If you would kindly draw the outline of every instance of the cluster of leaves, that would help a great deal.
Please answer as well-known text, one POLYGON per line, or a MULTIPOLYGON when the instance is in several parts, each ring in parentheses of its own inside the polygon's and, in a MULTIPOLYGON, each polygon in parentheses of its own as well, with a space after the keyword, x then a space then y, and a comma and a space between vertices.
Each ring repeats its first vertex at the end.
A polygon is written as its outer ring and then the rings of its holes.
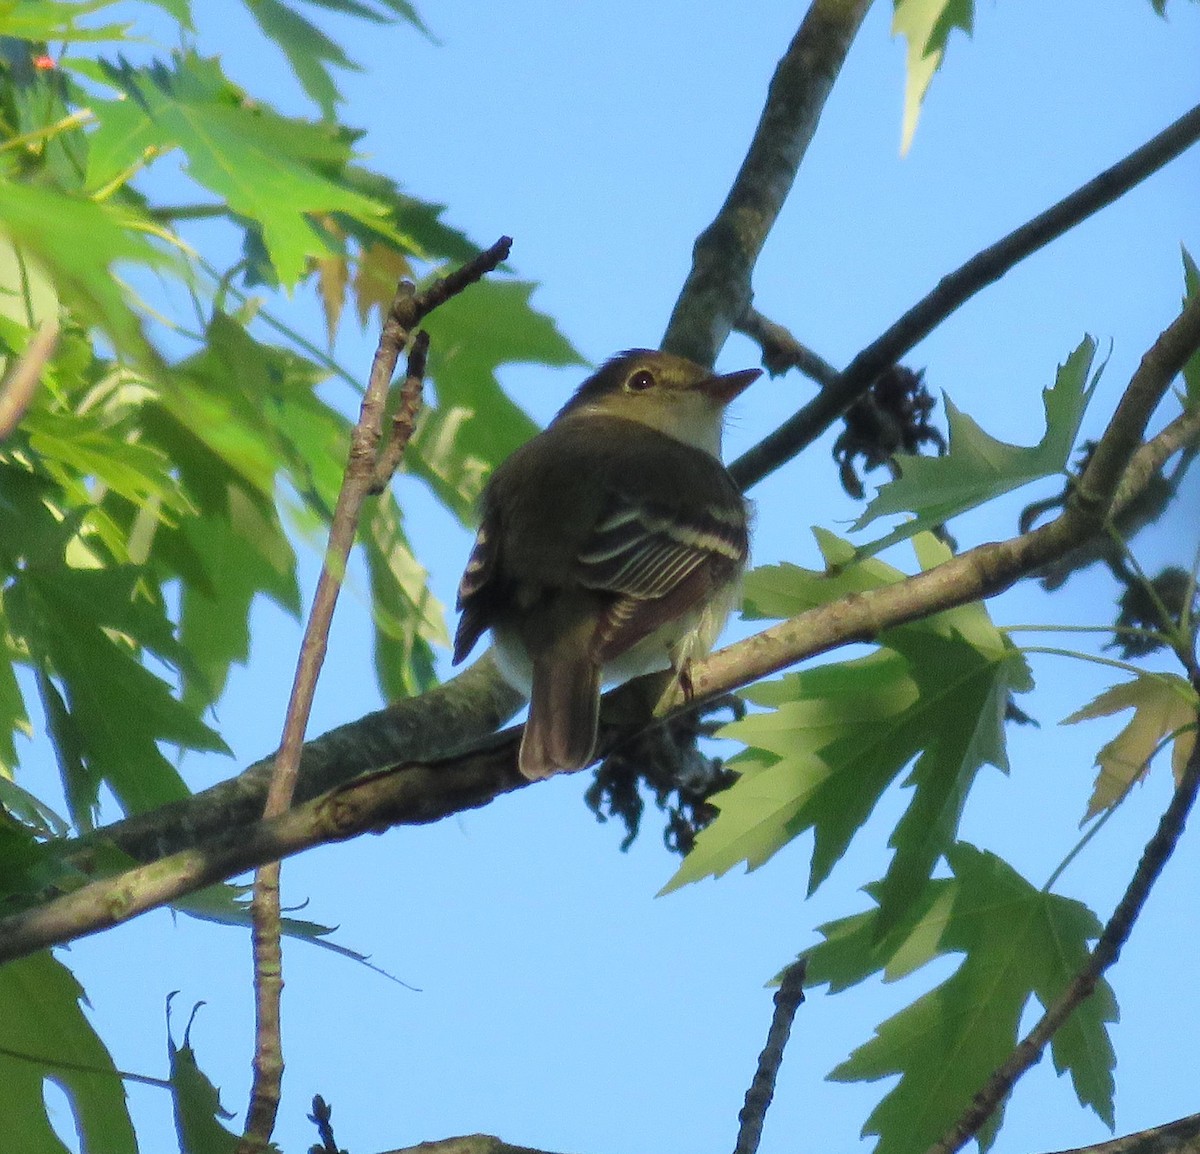
MULTIPOLYGON (((8 913, 88 879, 55 852, 66 835, 92 828, 105 790, 125 812, 144 811, 188 794, 170 752, 229 752, 209 720, 233 666, 248 657, 252 605, 265 596, 294 616, 300 609, 295 542, 328 522, 342 476, 358 376, 289 331, 271 311, 272 297, 307 285, 320 295, 331 345, 348 301, 365 327, 391 302, 398 277, 423 278, 478 251, 441 213, 358 161, 354 134, 333 118, 339 99, 332 70, 353 65, 293 4, 245 0, 249 14, 290 65, 321 113, 314 119, 285 115, 226 76, 219 61, 199 54, 188 0, 163 3, 181 47, 168 57, 147 56, 131 25, 102 22, 107 2, 0 4, 0 372, 17 362, 43 324, 61 329, 41 387, 16 432, 0 448, 0 910, 8 913), (30 735, 34 696, 54 747, 67 808, 62 815, 19 782, 20 734, 30 735), (203 219, 207 249, 232 253, 228 267, 215 267, 188 244, 187 229, 203 219), (165 204, 162 190, 183 185, 196 203, 165 204)), ((500 391, 495 370, 508 361, 577 362, 575 351, 529 303, 532 285, 504 279, 480 286, 432 318, 430 371, 439 403, 426 407, 405 463, 457 517, 467 519, 489 469, 534 431, 531 421, 500 391)), ((87 1148, 119 1153, 137 1148, 112 1062, 79 1008, 80 988, 61 962, 44 954, 4 968, 0 982, 6 1049, 0 1052, 0 1105, 14 1149, 61 1150, 46 1117, 41 1080, 50 1075, 68 1089, 87 1148)), ((387 493, 370 508, 358 535, 374 611, 376 669, 385 696, 416 694, 433 681, 432 646, 446 641, 444 616, 410 547, 400 505, 387 493)), ((405 0, 323 2, 348 17, 423 27, 405 0)), ((215 901, 225 919, 243 916, 226 894, 215 901)))
MULTIPOLYGON (((1005 721, 1012 715, 1012 695, 1034 687, 1026 659, 978 602, 885 632, 868 655, 811 667, 742 691, 757 709, 719 732, 748 747, 728 764, 739 775, 733 787, 708 799, 719 812, 664 890, 725 872, 742 862, 755 869, 802 833, 813 831, 808 893, 824 883, 887 789, 907 770, 908 803, 888 842, 894 852, 884 877, 867 889, 876 908, 820 928, 825 940, 809 954, 809 980, 841 990, 878 973, 895 980, 948 953, 963 959, 951 977, 885 1023, 830 1076, 843 1081, 901 1076, 866 1122, 884 1154, 923 1151, 944 1134, 1017 1041, 1019 1023, 1031 996, 1048 1008, 1082 966, 1101 925, 1085 906, 1031 885, 1001 859, 958 840, 959 823, 971 786, 985 763, 1007 772, 1005 721), (934 873, 941 862, 951 870, 950 879, 934 873)), ((887 514, 912 514, 881 539, 860 548, 817 529, 826 569, 815 572, 787 564, 759 568, 746 579, 744 614, 752 618, 787 618, 845 596, 899 582, 905 575, 874 556, 884 547, 910 538, 923 570, 949 559, 949 548, 931 533, 946 520, 1038 478, 1066 472, 1081 418, 1103 366, 1093 372, 1096 344, 1088 337, 1072 352, 1043 396, 1047 431, 1036 446, 1020 447, 995 440, 947 399, 948 451, 943 457, 899 456, 900 477, 882 487, 854 528, 887 514)), ((1083 821, 1110 813, 1166 747, 1178 780, 1195 744, 1199 701, 1190 681, 1176 674, 1136 672, 1064 720, 1068 724, 1133 709, 1133 718, 1097 755, 1098 776, 1083 821)), ((1104 982, 1052 1041, 1055 1066, 1069 1072, 1079 1100, 1112 1125, 1114 1056, 1106 1028, 1117 1016, 1112 990, 1104 982)), ((1173 618, 1194 646, 1195 619, 1185 609, 1173 618)), ((1194 363, 1185 372, 1188 407, 1197 404, 1194 363)), ((986 1149, 1001 1122, 998 1111, 979 1135, 986 1149)), ((1184 254, 1188 296, 1196 290, 1194 267, 1184 254)), ((1183 574, 1184 598, 1195 598, 1195 576, 1183 574)))

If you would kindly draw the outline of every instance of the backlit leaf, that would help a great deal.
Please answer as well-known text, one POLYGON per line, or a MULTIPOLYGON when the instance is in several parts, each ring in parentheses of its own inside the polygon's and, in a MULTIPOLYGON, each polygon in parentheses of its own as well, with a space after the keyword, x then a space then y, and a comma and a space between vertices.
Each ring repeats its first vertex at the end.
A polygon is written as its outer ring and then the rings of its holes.
POLYGON ((489 472, 537 430, 533 422, 501 389, 496 373, 503 364, 527 362, 563 366, 583 363, 579 355, 547 316, 530 307, 533 284, 492 280, 473 286, 471 291, 453 298, 428 318, 425 326, 432 336, 428 368, 437 390, 437 405, 423 407, 405 457, 404 468, 427 481, 439 497, 465 522, 473 521, 475 501, 489 472))
MULTIPOLYGON (((723 728, 720 735, 744 742, 750 749, 729 764, 744 775, 728 790, 710 799, 720 816, 702 832, 667 890, 710 874, 719 875, 743 860, 753 869, 807 828, 815 832, 808 892, 823 883, 886 789, 908 765, 912 767, 905 784, 913 788, 909 805, 888 843, 897 851, 879 890, 883 925, 900 916, 926 883, 938 858, 953 844, 968 789, 984 763, 1007 768, 1002 720, 1009 693, 1030 688, 1024 660, 992 625, 983 606, 975 603, 885 633, 880 650, 866 657, 820 665, 749 687, 742 695, 770 712, 754 713, 723 728)), ((790 567, 775 567, 749 579, 751 601, 774 612, 805 608, 825 596, 820 575, 790 567)), ((837 590, 869 588, 901 579, 902 574, 874 559, 842 570, 827 580, 837 590)), ((949 557, 946 548, 927 535, 915 539, 922 566, 928 569, 949 557)), ((831 558, 845 554, 845 544, 827 536, 822 543, 831 558)))
MULTIPOLYGON (((82 321, 102 327, 122 350, 142 358, 152 356, 137 318, 115 273, 122 262, 159 269, 169 262, 135 227, 136 219, 114 207, 47 187, 34 187, 0 179, 0 234, 18 249, 23 259, 38 267, 40 276, 50 276, 60 297, 82 321)), ((18 281, 0 285, 6 291, 15 291, 18 281)))
MULTIPOLYGON (((960 842, 947 853, 954 878, 930 882, 920 899, 886 931, 879 924, 879 909, 820 928, 826 940, 809 955, 809 980, 844 987, 882 968, 891 980, 942 954, 962 953, 963 961, 951 977, 877 1028, 874 1037, 834 1070, 830 1077, 844 1081, 872 1080, 898 1074, 900 1079, 871 1114, 864 1132, 880 1136, 876 1154, 920 1154, 947 1130, 1016 1042, 1021 1018, 1032 996, 1045 1008, 1055 1001, 1088 958, 1088 943, 1101 932, 1097 918, 1079 902, 1037 890, 997 857, 960 842)), ((1106 1026, 1118 1016, 1111 988, 1102 980, 1050 1043, 1056 1070, 1069 1073, 1078 1099, 1112 1126, 1115 1060, 1106 1026)), ((980 1134, 981 1147, 988 1148, 1002 1119, 1002 1110, 993 1115, 980 1134)))
POLYGON ((98 189, 150 150, 183 149, 188 175, 220 197, 232 211, 256 222, 281 285, 293 286, 305 270, 308 259, 338 253, 327 232, 317 227, 314 217, 327 213, 344 213, 386 235, 386 207, 331 176, 351 159, 348 141, 333 127, 284 117, 250 101, 223 76, 216 61, 178 53, 171 68, 114 70, 113 77, 129 94, 123 101, 93 103, 99 126, 90 141, 88 187, 98 189))
POLYGON ((116 1154, 136 1154, 137 1148, 128 1112, 124 1087, 108 1051, 82 1011, 83 990, 68 969, 45 951, 0 966, 0 1022, 4 1022, 0 1047, 0 1111, 6 1150, 68 1153, 50 1125, 43 1096, 43 1079, 52 1079, 67 1094, 84 1150, 116 1154))
POLYGON ((1133 709, 1135 714, 1117 736, 1102 747, 1096 757, 1099 773, 1083 821, 1087 821, 1120 800, 1131 785, 1146 774, 1153 753, 1163 741, 1173 735, 1172 767, 1176 781, 1180 780, 1197 738, 1196 729, 1200 704, 1195 691, 1186 679, 1173 674, 1145 673, 1103 692, 1087 705, 1064 719, 1063 724, 1072 724, 1133 709))
POLYGON ((997 440, 983 431, 974 420, 956 408, 949 398, 944 399, 949 427, 949 452, 942 457, 904 456, 898 458, 902 476, 882 486, 853 527, 859 530, 880 516, 911 510, 917 515, 880 540, 862 548, 864 554, 875 553, 918 532, 944 523, 954 516, 1041 477, 1065 471, 1082 416, 1103 366, 1088 380, 1095 353, 1095 340, 1086 337, 1057 372, 1055 384, 1042 393, 1047 431, 1036 446, 1021 447, 997 440))
MULTIPOLYGON (((1182 369, 1185 382, 1187 399, 1190 407, 1200 406, 1200 351, 1196 351, 1189 359, 1182 369)), ((1184 307, 1200 293, 1200 269, 1186 248, 1182 248, 1182 254, 1185 277, 1184 307)))
POLYGON ((443 608, 428 588, 428 574, 414 557, 403 530, 400 510, 390 492, 384 492, 367 512, 365 528, 359 535, 366 552, 375 628, 374 656, 377 678, 387 701, 416 695, 436 683, 431 645, 449 646, 443 608))
POLYGON ((903 35, 907 42, 906 75, 901 152, 906 153, 911 145, 922 103, 934 74, 940 66, 946 42, 953 28, 958 27, 970 35, 973 29, 974 0, 894 0, 893 36, 903 35))

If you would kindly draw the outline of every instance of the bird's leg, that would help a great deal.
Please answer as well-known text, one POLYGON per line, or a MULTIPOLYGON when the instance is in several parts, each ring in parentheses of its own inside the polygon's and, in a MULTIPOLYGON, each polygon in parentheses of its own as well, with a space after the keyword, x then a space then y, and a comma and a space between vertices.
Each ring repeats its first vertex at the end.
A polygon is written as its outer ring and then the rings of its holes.
POLYGON ((685 703, 690 704, 694 698, 694 685, 691 674, 692 661, 688 658, 681 661, 674 669, 685 703))

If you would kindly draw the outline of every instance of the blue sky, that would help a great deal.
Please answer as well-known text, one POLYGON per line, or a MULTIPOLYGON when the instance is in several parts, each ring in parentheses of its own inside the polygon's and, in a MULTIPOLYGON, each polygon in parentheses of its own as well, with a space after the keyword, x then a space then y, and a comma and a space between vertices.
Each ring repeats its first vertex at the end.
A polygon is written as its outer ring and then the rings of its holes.
MULTIPOLYGON (((762 869, 653 898, 676 864, 660 845, 653 815, 628 855, 618 854, 619 829, 597 825, 580 800, 589 775, 561 777, 454 820, 316 850, 284 867, 284 899, 420 991, 416 994, 301 942, 285 946, 285 1094, 277 1138, 289 1152, 315 1140, 305 1115, 314 1092, 332 1102, 338 1141, 357 1153, 480 1130, 540 1148, 596 1154, 727 1149, 770 1015, 769 977, 815 939, 814 926, 865 907, 859 888, 887 866, 886 834, 906 801, 896 786, 823 889, 804 901, 809 839, 801 838, 762 869)), ((422 5, 436 39, 327 21, 364 70, 343 77, 347 121, 367 129, 361 148, 417 196, 449 204, 448 218, 483 245, 508 232, 518 273, 541 284, 534 299, 591 361, 630 345, 657 344, 688 266, 692 242, 721 202, 755 124, 768 80, 803 6, 776 2, 557 5, 518 0, 504 5, 422 5)), ((852 51, 795 188, 754 276, 757 307, 841 365, 955 266, 1159 131, 1200 98, 1200 5, 1170 0, 1166 22, 1145 1, 980 4, 974 39, 955 34, 907 157, 899 156, 904 49, 889 36, 890 5, 876 4, 852 51)), ((1182 288, 1180 243, 1200 257, 1200 152, 1194 151, 967 304, 908 359, 995 436, 1029 445, 1041 435, 1040 391, 1086 332, 1112 352, 1084 433, 1094 433, 1145 349, 1175 314, 1182 288)), ((192 1039, 227 1108, 244 1110, 253 1037, 248 937, 161 912, 74 947, 65 959, 79 971, 120 1068, 162 1073, 164 997, 177 988, 181 1007, 205 1000, 192 1039)), ((1119 1133, 1194 1112, 1200 1012, 1192 965, 1200 922, 1194 887, 1200 860, 1194 837, 1181 847, 1116 970, 1119 1133)), ((1093 753, 1116 725, 1059 731, 1055 723, 1112 681, 1089 666, 1039 657, 1039 692, 1026 703, 1043 728, 1011 732, 1011 776, 985 769, 967 812, 963 837, 1005 855, 1039 885, 1073 844, 1091 782, 1093 753)), ((881 1019, 951 972, 949 960, 905 982, 813 996, 800 1013, 761 1150, 855 1150, 862 1121, 886 1085, 846 1086, 821 1080, 881 1019)), ((810 525, 845 531, 859 510, 838 488, 826 441, 758 487, 754 560, 817 564, 810 525)), ((250 667, 236 675, 217 719, 241 766, 275 747, 299 637, 294 622, 261 606, 250 667)), ((1161 770, 1125 806, 1059 886, 1107 917, 1170 790, 1161 770)), ((1084 1145, 1108 1135, 1045 1062, 1020 1087, 995 1150, 1004 1154, 1084 1145)), ((341 604, 310 733, 320 732, 377 706, 361 578, 341 604)), ((202 50, 221 54, 230 73, 294 111, 311 111, 232 2, 196 5, 202 50)), ((449 605, 470 542, 412 481, 399 480, 413 536, 440 598, 449 605)), ((1054 602, 1021 587, 990 605, 997 622, 1104 622, 1115 591, 1108 576, 1086 574, 1054 602)), ((812 389, 798 376, 760 382, 738 402, 726 440, 730 459, 806 400, 812 389)), ((1174 519, 1137 542, 1144 567, 1191 562, 1200 479, 1194 476, 1174 519)), ((539 421, 555 412, 580 374, 512 366, 504 384, 539 421)), ((1019 508, 1050 483, 954 524, 964 545, 1013 533, 1019 508)), ((170 1148, 168 1104, 159 1090, 130 1088, 146 1150, 170 1148)), ((375 335, 344 331, 337 355, 366 374, 375 335)), ((316 304, 305 295, 279 306, 293 325, 320 336, 316 304)), ((197 788, 229 775, 232 763, 195 759, 183 767, 197 788)), ((757 364, 756 349, 735 335, 719 362, 729 369, 757 364)))

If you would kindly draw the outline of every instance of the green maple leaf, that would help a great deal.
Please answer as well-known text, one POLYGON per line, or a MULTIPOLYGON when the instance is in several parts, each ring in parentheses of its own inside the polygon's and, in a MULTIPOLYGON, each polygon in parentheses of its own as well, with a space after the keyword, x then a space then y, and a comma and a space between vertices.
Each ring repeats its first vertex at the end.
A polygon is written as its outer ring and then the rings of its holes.
POLYGON ((331 76, 329 65, 346 70, 359 70, 356 64, 347 57, 339 45, 294 9, 275 0, 245 0, 245 5, 265 35, 276 43, 285 56, 305 92, 317 104, 325 118, 332 119, 341 96, 331 76))
POLYGON ((37 42, 59 40, 74 42, 124 40, 133 24, 127 23, 93 26, 77 23, 81 18, 115 5, 115 0, 10 0, 0 5, 0 35, 37 42))
POLYGON ((174 695, 170 686, 141 662, 140 651, 149 652, 179 669, 186 666, 188 656, 175 637, 162 603, 145 596, 139 568, 80 569, 48 564, 27 566, 7 589, 5 603, 12 632, 25 643, 38 673, 38 683, 75 821, 89 827, 102 780, 108 782, 127 812, 146 810, 189 794, 176 769, 160 750, 160 742, 197 750, 229 752, 223 741, 174 695))
POLYGON ((892 35, 904 35, 907 42, 906 75, 901 152, 906 153, 911 145, 922 103, 934 74, 940 66, 949 34, 957 26, 970 35, 973 29, 974 0, 895 0, 892 35))
POLYGON ((3 1023, 3 1042, 0 1051, 0 1110, 4 1119, 4 1142, 7 1149, 65 1154, 67 1150, 51 1127, 43 1094, 43 1079, 50 1078, 66 1093, 84 1149, 112 1154, 136 1154, 137 1146, 129 1116, 124 1087, 112 1059, 81 1008, 84 992, 69 970, 46 951, 0 966, 0 1019, 3 1023))
POLYGON ((123 262, 158 270, 176 263, 148 241, 137 228, 150 222, 131 212, 52 188, 11 182, 0 172, 0 296, 18 296, 26 277, 50 286, 81 322, 103 328, 120 349, 146 361, 155 359, 117 273, 123 262))
POLYGON ((177 1045, 168 1027, 168 1052, 175 1123, 181 1151, 187 1154, 234 1154, 239 1144, 239 1137, 222 1124, 222 1119, 230 1119, 234 1115, 221 1105, 218 1090, 200 1068, 190 1040, 190 1031, 201 1004, 197 1004, 186 1027, 182 1044, 177 1045))
POLYGON ((175 55, 173 68, 135 69, 127 65, 110 70, 110 79, 127 93, 125 101, 93 101, 98 127, 89 139, 87 188, 100 190, 146 158, 178 147, 185 153, 187 174, 221 198, 231 211, 255 223, 280 282, 286 287, 297 283, 310 259, 339 253, 329 232, 318 227, 314 217, 338 212, 397 242, 404 242, 387 221, 388 207, 352 188, 340 175, 351 159, 348 135, 334 127, 285 117, 252 102, 221 73, 217 62, 188 53, 175 55))
MULTIPOLYGON (((913 764, 907 783, 914 787, 910 805, 890 839, 896 852, 880 890, 886 920, 899 916, 927 880, 937 858, 952 844, 966 794, 978 770, 987 762, 1006 769, 1002 722, 1008 693, 1030 686, 1025 662, 991 624, 983 605, 969 605, 887 633, 884 647, 867 657, 817 666, 743 691, 748 700, 770 709, 725 726, 721 734, 752 747, 729 763, 742 776, 730 789, 710 799, 720 814, 703 832, 664 892, 711 874, 718 876, 742 861, 754 869, 807 828, 815 831, 808 892, 825 880, 884 791, 906 766, 913 764)), ((758 572, 749 578, 750 598, 760 608, 768 599, 775 609, 802 606, 824 595, 814 574, 776 566, 765 580, 758 572), (794 593, 785 592, 787 578, 798 573, 794 593)), ((830 578, 836 587, 864 588, 900 579, 902 574, 873 559, 854 577, 847 569, 830 578)), ((926 569, 950 554, 927 535, 917 540, 921 563, 926 569)), ((829 554, 845 556, 846 545, 829 539, 829 554)))
POLYGON ((413 696, 436 684, 431 645, 448 646, 449 641, 442 604, 429 591, 427 572, 416 559, 404 531, 401 509, 389 491, 378 497, 374 509, 369 511, 360 535, 366 554, 375 626, 374 657, 377 678, 387 701, 413 696))
POLYGON ((1096 349, 1095 341, 1087 336, 1058 370, 1054 385, 1042 394, 1047 429, 1038 444, 1026 448, 992 438, 945 397, 949 434, 949 452, 943 457, 905 456, 898 458, 902 476, 882 487, 852 528, 859 530, 880 516, 912 510, 917 515, 880 540, 863 547, 862 554, 873 554, 918 532, 943 524, 954 516, 1041 477, 1066 471, 1082 416, 1104 365, 1088 380, 1096 349))
MULTIPOLYGON (((1088 959, 1088 943, 1100 933, 1099 920, 1079 902, 1037 890, 994 855, 959 842, 947 855, 954 877, 931 882, 900 919, 882 928, 879 909, 821 927, 825 941, 809 955, 809 981, 843 988, 881 970, 888 981, 905 975, 940 955, 961 953, 964 961, 950 978, 877 1028, 875 1038, 860 1047, 829 1076, 840 1081, 870 1080, 900 1074, 900 1080, 869 1116, 864 1132, 880 1136, 876 1154, 919 1154, 945 1132, 1016 1043, 1021 1018, 1032 996, 1045 1008, 1053 1003, 1088 959)), ((1112 1126, 1115 1058, 1106 1028, 1118 1015, 1111 988, 1103 980, 1054 1037, 1050 1047, 1057 1072, 1069 1072, 1077 1098, 1112 1126)), ((1003 1116, 998 1110, 979 1136, 983 1150, 991 1144, 1003 1116)))

